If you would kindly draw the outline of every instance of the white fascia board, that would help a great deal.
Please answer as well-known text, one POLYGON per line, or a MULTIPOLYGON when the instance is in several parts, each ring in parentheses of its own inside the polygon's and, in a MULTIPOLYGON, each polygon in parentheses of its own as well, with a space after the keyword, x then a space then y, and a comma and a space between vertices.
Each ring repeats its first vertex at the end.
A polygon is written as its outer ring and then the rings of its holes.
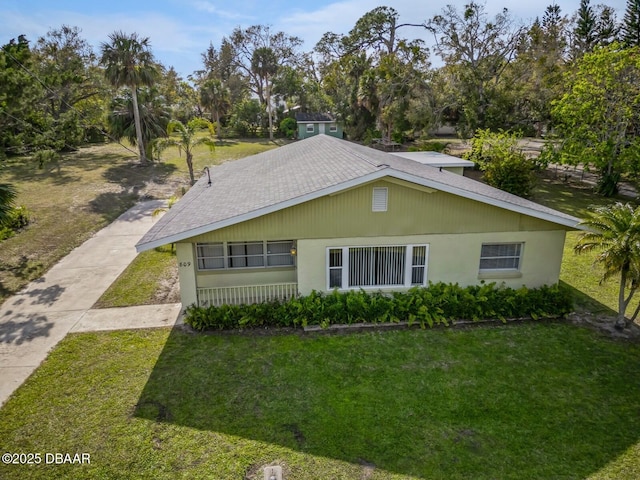
POLYGON ((252 211, 211 224, 206 225, 139 245, 136 245, 136 251, 141 252, 179 241, 247 221, 315 199, 361 185, 388 176, 389 169, 382 169, 363 176, 320 190, 252 211))
POLYGON ((559 216, 540 211, 504 201, 448 185, 396 170, 390 169, 387 175, 391 176, 415 183, 441 191, 477 201, 511 211, 572 228, 583 229, 578 225, 580 221, 579 219, 572 220, 559 216))
POLYGON ((521 206, 465 190, 388 167, 354 179, 320 190, 265 207, 217 222, 142 244, 136 245, 136 250, 140 252, 148 250, 230 226, 250 220, 312 200, 328 195, 334 194, 367 183, 386 177, 391 177, 406 181, 494 206, 575 229, 585 230, 579 223, 579 219, 573 220, 521 206))

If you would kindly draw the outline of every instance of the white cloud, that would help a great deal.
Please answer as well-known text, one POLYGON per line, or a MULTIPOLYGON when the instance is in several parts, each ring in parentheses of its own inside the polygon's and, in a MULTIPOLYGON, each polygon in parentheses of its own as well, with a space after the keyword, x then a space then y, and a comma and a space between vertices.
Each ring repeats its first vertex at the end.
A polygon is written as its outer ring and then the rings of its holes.
POLYGON ((192 3, 192 4, 195 9, 209 13, 214 14, 222 18, 233 20, 255 21, 257 17, 240 13, 234 12, 229 10, 221 9, 211 2, 206 0, 199 0, 192 3))

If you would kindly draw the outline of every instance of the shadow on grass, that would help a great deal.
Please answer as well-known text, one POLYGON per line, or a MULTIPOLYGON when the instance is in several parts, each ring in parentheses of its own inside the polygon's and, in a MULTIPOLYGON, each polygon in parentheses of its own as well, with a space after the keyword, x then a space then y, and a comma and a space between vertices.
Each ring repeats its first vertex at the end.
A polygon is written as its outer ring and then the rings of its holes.
POLYGON ((577 312, 586 311, 596 315, 602 315, 614 317, 616 316, 616 312, 606 305, 598 301, 584 292, 561 280, 559 283, 570 291, 573 298, 574 308, 577 312))
POLYGON ((100 214, 108 223, 114 220, 122 213, 135 204, 140 194, 149 182, 154 182, 160 184, 167 182, 172 173, 176 171, 177 167, 171 164, 160 163, 143 166, 131 164, 117 165, 108 168, 102 175, 110 182, 120 185, 124 190, 123 192, 107 192, 98 195, 88 203, 92 212, 100 214))
POLYGON ((215 144, 216 147, 227 147, 236 145, 240 142, 236 140, 225 139, 219 140, 216 139, 215 144))
POLYGON ((177 166, 169 163, 154 163, 149 165, 127 164, 115 165, 109 168, 103 173, 103 177, 109 182, 118 184, 128 190, 136 191, 141 189, 150 181, 161 184, 165 183, 174 172, 177 171, 177 166))
POLYGON ((639 439, 640 417, 629 413, 640 410, 640 373, 637 369, 638 351, 625 352, 623 346, 597 338, 589 331, 561 323, 486 329, 422 331, 417 330, 332 336, 278 335, 268 336, 230 335, 194 335, 173 329, 134 410, 136 417, 236 436, 318 456, 422 478, 584 478, 601 469, 639 439))
POLYGON ((574 216, 578 218, 585 218, 593 205, 598 206, 610 204, 619 201, 625 203, 630 201, 628 198, 620 196, 610 198, 606 198, 595 193, 593 186, 585 184, 575 180, 565 182, 549 173, 537 176, 537 181, 531 200, 546 206, 574 216))
POLYGON ((126 193, 118 193, 108 192, 97 195, 94 199, 89 202, 89 207, 91 211, 100 215, 105 219, 107 223, 110 223, 120 216, 125 211, 134 205, 138 198, 137 189, 133 189, 133 191, 126 193))

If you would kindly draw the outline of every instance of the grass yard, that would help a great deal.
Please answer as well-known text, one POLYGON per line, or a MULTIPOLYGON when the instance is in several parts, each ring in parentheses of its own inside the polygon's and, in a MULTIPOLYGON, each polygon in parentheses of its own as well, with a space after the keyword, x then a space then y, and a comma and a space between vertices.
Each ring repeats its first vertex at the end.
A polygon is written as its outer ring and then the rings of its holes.
MULTIPOLYGON (((286 480, 551 479, 630 480, 640 478, 640 344, 610 340, 588 329, 560 322, 515 324, 497 328, 405 330, 338 335, 306 335, 301 333, 193 335, 180 330, 158 329, 68 335, 0 410, 0 452, 40 453, 44 462, 46 453, 90 454, 90 465, 0 465, 0 479, 81 479, 198 478, 262 480, 264 465, 281 464, 286 480)), ((62 162, 61 173, 38 171, 24 159, 0 172, 0 180, 18 184, 21 202, 34 212, 36 223, 0 247, 1 296, 15 287, 6 282, 8 272, 24 283, 130 205, 138 196, 167 191, 185 183, 186 165, 176 152, 166 151, 164 162, 148 168, 136 167, 107 146, 80 152, 62 162), (8 246, 26 257, 14 265, 8 246)), ((174 261, 169 248, 141 254, 100 301, 102 307, 150 302, 157 285, 140 273, 158 267, 153 277, 165 277, 174 261)), ((616 283, 599 286, 589 256, 572 255, 577 233, 568 234, 561 279, 574 288, 581 308, 606 313, 616 305, 616 283)), ((544 179, 533 200, 581 217, 588 205, 604 200, 581 188, 544 179)), ((204 166, 247 155, 274 146, 259 142, 224 142, 212 156, 205 147, 196 154, 196 173, 204 166)))
POLYGON ((263 465, 282 464, 286 480, 339 479, 635 479, 640 477, 640 368, 640 345, 610 341, 587 329, 557 322, 462 330, 408 330, 379 333, 310 336, 286 334, 268 336, 196 335, 165 329, 69 335, 0 411, 0 452, 90 453, 91 465, 0 465, 1 479, 203 478, 228 479, 262 479, 263 465))
POLYGON ((171 288, 174 284, 178 274, 176 261, 175 250, 168 245, 140 253, 107 290, 96 303, 93 308, 107 308, 137 305, 148 305, 162 303, 179 303, 179 298, 170 295, 166 290, 171 288), (169 302, 166 302, 166 295, 169 295, 169 302))
MULTIPOLYGON (((137 165, 135 155, 115 143, 82 148, 77 152, 64 154, 59 164, 39 169, 34 161, 26 157, 10 158, 0 172, 0 183, 15 184, 19 193, 16 204, 26 206, 32 216, 32 224, 13 237, 2 242, 0 248, 0 303, 23 287, 30 281, 38 278, 63 257, 117 217, 141 198, 167 198, 189 185, 186 162, 176 148, 168 149, 163 156, 163 162, 144 167, 137 165)), ((196 176, 201 176, 204 165, 212 165, 274 148, 276 144, 263 140, 225 141, 212 152, 203 146, 197 149, 195 156, 196 176)))
MULTIPOLYGON (((573 250, 579 238, 580 232, 568 232, 566 238, 560 279, 574 289, 574 295, 577 310, 587 310, 595 314, 615 315, 618 305, 618 283, 615 279, 611 279, 600 286, 601 269, 593 265, 595 253, 576 255, 573 250)), ((609 199, 595 195, 590 187, 574 183, 569 184, 547 178, 539 180, 532 200, 547 206, 584 219, 589 213, 589 208, 593 205, 599 206, 613 203, 617 201, 628 202, 628 198, 609 199)), ((636 296, 628 307, 627 313, 630 317, 640 300, 640 296, 636 296)))

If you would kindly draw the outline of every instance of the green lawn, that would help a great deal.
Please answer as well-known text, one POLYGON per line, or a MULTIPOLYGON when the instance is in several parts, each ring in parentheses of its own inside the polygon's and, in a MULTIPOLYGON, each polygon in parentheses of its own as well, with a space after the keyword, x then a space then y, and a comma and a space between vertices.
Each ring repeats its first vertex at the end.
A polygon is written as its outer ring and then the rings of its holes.
POLYGON ((531 323, 494 328, 413 330, 344 335, 277 334, 268 336, 196 335, 165 329, 69 335, 0 411, 0 452, 90 453, 91 465, 0 466, 0 479, 205 478, 225 479, 262 478, 261 466, 276 463, 284 466, 287 480, 338 479, 606 479, 639 479, 640 345, 612 342, 587 329, 560 323, 531 323))
MULTIPOLYGON (((601 275, 601 269, 593 264, 596 252, 588 254, 576 255, 573 250, 579 238, 580 232, 568 232, 566 238, 560 280, 574 288, 576 307, 580 310, 588 310, 594 313, 614 315, 618 307, 618 282, 613 278, 600 286, 599 282, 601 275)), ((580 218, 588 217, 590 206, 611 204, 617 201, 626 202, 630 199, 622 198, 608 199, 594 194, 590 187, 574 183, 569 184, 547 178, 539 180, 532 199, 537 202, 580 218)), ((627 314, 631 315, 640 300, 640 296, 636 296, 628 308, 627 314)))
MULTIPOLYGON (((142 197, 165 199, 189 186, 186 163, 175 148, 169 149, 163 154, 163 161, 144 167, 137 164, 133 154, 117 144, 87 146, 76 152, 63 154, 58 166, 39 169, 34 161, 27 157, 11 157, 0 171, 0 183, 13 183, 18 189, 17 205, 25 205, 32 215, 33 222, 24 230, 0 244, 0 303, 26 285, 43 274, 63 257, 117 217, 142 197)), ((264 140, 225 141, 212 152, 203 146, 198 148, 195 155, 196 176, 200 178, 204 166, 239 158, 273 148, 277 145, 264 140)))
POLYGON ((164 303, 158 300, 158 294, 162 289, 162 283, 173 277, 177 277, 177 270, 175 250, 169 245, 140 253, 100 298, 92 308, 105 308, 164 303))
MULTIPOLYGON (((196 335, 165 329, 68 335, 0 411, 0 452, 45 453, 90 453, 90 465, 0 465, 0 479, 79 479, 198 478, 262 480, 263 465, 282 464, 286 480, 341 479, 640 479, 640 344, 611 341, 592 331, 558 322, 517 324, 492 328, 409 330, 343 335, 272 334, 268 335, 196 335)), ((65 164, 61 174, 94 180, 92 196, 90 182, 62 182, 87 222, 82 236, 106 222, 136 197, 150 171, 114 157, 112 166, 89 158, 87 165, 65 164), (100 199, 105 177, 120 191, 100 199)), ((562 279, 574 288, 582 306, 601 311, 615 305, 615 284, 599 287, 589 258, 571 254, 576 234, 570 233, 567 240, 562 279)), ((544 180, 533 199, 581 217, 590 203, 604 201, 586 191, 544 180)), ((21 190, 21 196, 46 213, 46 195, 37 195, 39 185, 55 199, 63 198, 52 173, 30 173, 25 163, 21 190)), ((134 272, 167 261, 167 251, 139 256, 129 275, 133 281, 112 296, 123 299, 128 288, 137 299, 150 287, 134 272)), ((184 159, 167 157, 166 163, 150 167, 162 182, 185 176, 184 159)), ((239 144, 230 144, 217 148, 218 162, 232 157, 239 144)), ((75 212, 55 204, 61 210, 50 220, 62 222, 75 212)), ((41 232, 32 241, 43 249, 48 237, 41 232)), ((53 224, 52 245, 61 242, 53 224)))

